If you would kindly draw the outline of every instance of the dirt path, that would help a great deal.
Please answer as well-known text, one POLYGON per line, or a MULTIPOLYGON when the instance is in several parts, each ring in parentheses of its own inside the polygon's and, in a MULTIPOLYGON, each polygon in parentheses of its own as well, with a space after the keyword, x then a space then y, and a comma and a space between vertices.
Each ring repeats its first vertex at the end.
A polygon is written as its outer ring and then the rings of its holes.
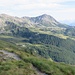
POLYGON ((0 52, 2 52, 4 56, 4 58, 9 58, 9 57, 17 60, 21 60, 17 54, 9 52, 5 50, 0 50, 0 52))
POLYGON ((35 67, 33 65, 31 66, 33 70, 35 70, 37 75, 47 75, 47 74, 40 71, 35 67))
MULTIPOLYGON (((12 53, 5 50, 0 50, 0 52, 2 52, 0 53, 0 56, 2 56, 3 58, 12 58, 16 60, 21 60, 18 55, 14 53, 12 53), (1 54, 1 53, 3 53, 1 54)), ((36 68, 32 65, 32 67, 31 68, 36 71, 37 75, 47 75, 48 74, 43 73, 36 68)))

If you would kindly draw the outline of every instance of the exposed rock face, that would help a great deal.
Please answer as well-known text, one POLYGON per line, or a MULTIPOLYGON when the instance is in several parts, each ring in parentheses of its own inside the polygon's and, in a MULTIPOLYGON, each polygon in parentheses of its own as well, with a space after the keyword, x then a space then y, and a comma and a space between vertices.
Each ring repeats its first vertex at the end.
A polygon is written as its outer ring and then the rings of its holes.
POLYGON ((45 14, 35 17, 22 17, 22 18, 10 16, 5 14, 1 14, 0 17, 0 27, 3 26, 9 25, 7 23, 7 22, 11 22, 15 24, 20 26, 24 26, 33 27, 38 25, 39 26, 53 27, 64 27, 64 25, 55 20, 52 16, 45 14))

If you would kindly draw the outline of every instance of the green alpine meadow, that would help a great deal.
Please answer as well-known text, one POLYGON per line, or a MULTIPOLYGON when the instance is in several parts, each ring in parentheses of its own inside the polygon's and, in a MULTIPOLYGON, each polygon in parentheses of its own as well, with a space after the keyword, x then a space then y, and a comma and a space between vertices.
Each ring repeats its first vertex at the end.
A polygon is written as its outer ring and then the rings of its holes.
POLYGON ((39 16, 35 17, 16 17, 5 14, 0 14, 0 75, 75 75, 75 26, 71 26, 61 23, 56 20, 51 16, 46 14, 43 14, 39 16))

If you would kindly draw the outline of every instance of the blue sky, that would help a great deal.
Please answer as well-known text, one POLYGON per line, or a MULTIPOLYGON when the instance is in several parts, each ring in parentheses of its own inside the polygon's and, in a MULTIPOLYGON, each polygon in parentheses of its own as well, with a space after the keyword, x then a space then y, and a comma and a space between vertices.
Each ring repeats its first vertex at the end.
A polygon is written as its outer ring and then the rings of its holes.
POLYGON ((27 16, 37 16, 43 14, 47 14, 52 16, 59 21, 66 20, 72 21, 75 20, 75 0, 0 0, 0 14, 4 14, 3 13, 13 16, 19 16, 17 17, 27 16))

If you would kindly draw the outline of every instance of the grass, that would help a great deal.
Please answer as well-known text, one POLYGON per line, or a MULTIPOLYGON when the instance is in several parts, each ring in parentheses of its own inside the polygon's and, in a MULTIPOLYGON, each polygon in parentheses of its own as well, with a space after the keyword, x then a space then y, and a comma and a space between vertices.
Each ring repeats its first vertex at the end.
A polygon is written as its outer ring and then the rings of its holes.
MULTIPOLYGON (((11 75, 9 74, 14 75, 32 75, 30 74, 34 75, 38 75, 36 74, 36 70, 35 72, 34 70, 31 66, 31 65, 35 66, 38 70, 49 75, 75 75, 75 67, 73 66, 62 63, 58 63, 53 61, 49 59, 44 59, 46 58, 36 56, 29 53, 25 52, 24 48, 21 47, 8 42, 7 42, 0 40, 0 49, 2 49, 12 52, 16 53, 22 60, 21 61, 11 60, 3 60, 5 59, 0 60, 1 61, 0 64, 0 75, 11 75)), ((30 47, 30 45, 33 46, 40 47, 44 45, 34 44, 29 44, 30 47)), ((27 44, 28 46, 28 43, 27 44)))
POLYGON ((4 61, 0 62, 0 75, 10 75, 11 72, 11 75, 29 75, 33 74, 34 75, 34 72, 36 74, 34 70, 31 68, 30 67, 31 65, 29 64, 32 64, 42 72, 43 72, 49 75, 74 75, 75 73, 75 67, 61 63, 57 63, 53 61, 40 57, 37 57, 23 51, 24 50, 19 50, 16 45, 16 48, 15 46, 11 44, 9 45, 10 44, 6 42, 4 43, 3 41, 0 41, 0 44, 2 42, 4 45, 5 46, 4 50, 7 46, 9 48, 5 49, 11 52, 12 52, 12 51, 18 55, 19 55, 19 57, 23 60, 19 61, 14 60, 10 61, 6 60, 8 61, 4 61))
POLYGON ((65 39, 69 38, 70 37, 62 34, 53 33, 49 30, 47 31, 43 31, 39 29, 41 28, 36 29, 38 30, 34 29, 31 28, 30 30, 34 32, 37 32, 43 34, 53 35, 60 38, 65 39))

